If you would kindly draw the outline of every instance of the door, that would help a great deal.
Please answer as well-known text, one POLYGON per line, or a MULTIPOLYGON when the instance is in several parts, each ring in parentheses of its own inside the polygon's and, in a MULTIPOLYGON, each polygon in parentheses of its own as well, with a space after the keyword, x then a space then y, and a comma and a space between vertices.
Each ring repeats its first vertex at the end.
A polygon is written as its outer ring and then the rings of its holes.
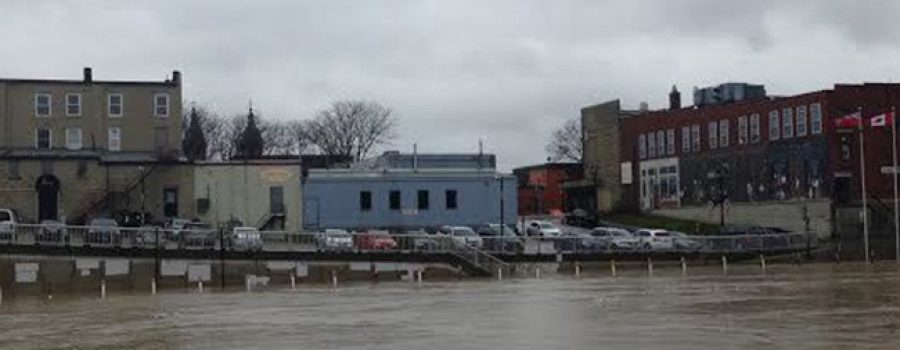
POLYGON ((284 205, 283 186, 273 186, 269 188, 270 200, 270 214, 284 214, 285 212, 284 205))
POLYGON ((58 220, 58 198, 60 184, 58 179, 54 175, 46 174, 38 178, 36 185, 37 196, 38 198, 38 221, 47 220, 58 220))
POLYGON ((178 193, 177 188, 168 188, 163 190, 163 213, 165 217, 178 217, 178 193))

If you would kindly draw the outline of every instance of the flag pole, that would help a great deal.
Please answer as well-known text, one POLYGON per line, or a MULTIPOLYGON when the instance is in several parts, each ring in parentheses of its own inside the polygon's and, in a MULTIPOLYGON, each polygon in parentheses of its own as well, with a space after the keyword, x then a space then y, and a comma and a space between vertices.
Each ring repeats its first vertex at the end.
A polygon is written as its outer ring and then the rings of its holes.
POLYGON ((866 265, 870 264, 869 240, 868 219, 868 213, 865 170, 864 149, 864 123, 865 121, 862 117, 861 106, 858 111, 859 121, 859 130, 860 138, 859 136, 860 156, 860 172, 862 203, 863 208, 862 212, 864 247, 865 251, 864 253, 866 265))
POLYGON ((892 136, 893 176, 894 206, 894 218, 895 240, 895 262, 900 263, 900 207, 898 207, 898 189, 897 156, 897 146, 896 123, 896 108, 892 106, 890 117, 892 136))

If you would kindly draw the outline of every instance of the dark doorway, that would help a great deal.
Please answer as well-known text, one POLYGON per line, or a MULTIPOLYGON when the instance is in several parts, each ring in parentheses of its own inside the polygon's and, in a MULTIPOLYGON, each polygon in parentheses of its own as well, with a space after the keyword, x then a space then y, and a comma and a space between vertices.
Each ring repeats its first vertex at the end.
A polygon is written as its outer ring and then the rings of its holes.
POLYGON ((164 216, 169 217, 178 217, 178 193, 177 188, 168 188, 163 190, 163 208, 164 216))
POLYGON ((58 220, 58 205, 60 182, 53 174, 46 174, 41 176, 37 179, 35 187, 38 195, 38 221, 49 220, 58 220))

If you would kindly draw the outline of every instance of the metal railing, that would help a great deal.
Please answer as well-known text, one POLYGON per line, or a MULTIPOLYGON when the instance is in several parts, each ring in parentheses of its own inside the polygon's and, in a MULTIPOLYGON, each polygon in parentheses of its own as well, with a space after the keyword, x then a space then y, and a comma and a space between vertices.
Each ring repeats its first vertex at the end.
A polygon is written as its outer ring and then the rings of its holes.
POLYGON ((444 234, 390 234, 386 232, 355 232, 344 234, 332 234, 323 232, 257 231, 242 232, 219 230, 196 230, 150 227, 70 226, 54 225, 0 224, 0 245, 21 245, 166 250, 204 250, 291 252, 422 253, 451 253, 478 264, 493 267, 502 263, 503 255, 556 254, 655 253, 731 253, 803 251, 813 249, 818 245, 815 233, 801 233, 668 237, 620 237, 612 239, 588 236, 533 237, 517 236, 452 236, 444 234))

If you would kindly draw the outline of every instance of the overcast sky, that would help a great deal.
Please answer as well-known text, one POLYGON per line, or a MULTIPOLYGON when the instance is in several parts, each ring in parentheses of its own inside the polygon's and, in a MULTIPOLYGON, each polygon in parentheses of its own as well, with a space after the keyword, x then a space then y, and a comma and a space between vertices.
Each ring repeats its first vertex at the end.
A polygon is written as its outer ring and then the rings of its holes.
POLYGON ((581 107, 619 98, 626 108, 636 108, 641 101, 649 102, 651 108, 665 108, 666 94, 674 83, 680 87, 688 105, 692 88, 734 80, 765 84, 770 94, 791 94, 827 88, 838 82, 895 81, 900 64, 900 1, 826 1, 822 0, 792 1, 652 0, 604 1, 523 0, 369 1, 360 0, 280 1, 162 1, 56 1, 0 0, 0 77, 81 78, 81 66, 93 66, 95 79, 162 79, 176 68, 184 73, 184 99, 198 101, 224 114, 245 110, 250 97, 267 118, 306 118, 335 99, 370 99, 392 107, 400 121, 399 137, 390 148, 409 152, 416 141, 421 152, 477 152, 478 139, 484 139, 486 151, 499 154, 502 169, 545 161, 544 147, 553 128, 578 115, 581 107))

